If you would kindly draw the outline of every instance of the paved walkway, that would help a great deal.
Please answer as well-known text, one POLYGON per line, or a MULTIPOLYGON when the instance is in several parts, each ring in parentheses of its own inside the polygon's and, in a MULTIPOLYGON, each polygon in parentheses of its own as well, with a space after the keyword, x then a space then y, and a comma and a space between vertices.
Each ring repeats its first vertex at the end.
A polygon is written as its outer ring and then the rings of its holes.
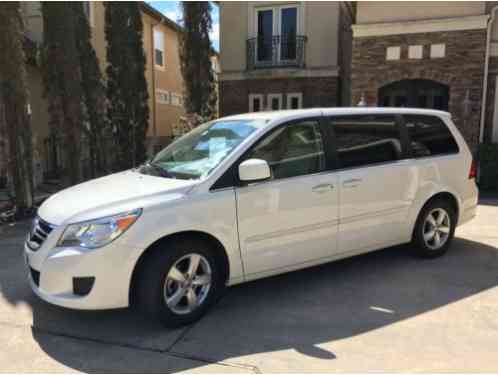
POLYGON ((314 268, 254 282, 229 289, 226 295, 204 319, 192 326, 177 330, 167 330, 144 319, 129 310, 90 312, 71 311, 48 305, 33 296, 26 281, 22 257, 22 244, 27 228, 27 223, 0 227, 0 368, 3 372, 170 372, 177 371, 200 372, 329 372, 398 371, 403 372, 498 371, 497 345, 498 341, 498 200, 487 199, 480 205, 477 219, 459 229, 451 251, 445 257, 433 260, 420 260, 407 255, 403 248, 393 248, 314 268))

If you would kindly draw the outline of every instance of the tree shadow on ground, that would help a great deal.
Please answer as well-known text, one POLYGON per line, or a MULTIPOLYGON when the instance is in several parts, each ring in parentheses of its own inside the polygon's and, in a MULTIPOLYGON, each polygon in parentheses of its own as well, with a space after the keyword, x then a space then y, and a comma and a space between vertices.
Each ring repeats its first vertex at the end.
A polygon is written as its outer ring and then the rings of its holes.
POLYGON ((384 327, 469 297, 498 285, 498 248, 482 243, 456 237, 449 254, 441 258, 430 260, 417 259, 407 254, 408 247, 395 247, 352 258, 229 288, 226 294, 207 316, 193 326, 177 330, 169 330, 145 319, 128 309, 110 311, 90 312, 67 310, 49 305, 37 299, 28 288, 22 257, 22 239, 19 233, 27 228, 21 226, 0 234, 0 286, 4 301, 0 306, 0 318, 19 325, 32 325, 33 337, 47 354, 68 367, 85 372, 163 372, 167 370, 191 370, 210 361, 231 361, 246 355, 292 349, 311 357, 333 361, 336 354, 318 347, 323 343, 350 337, 384 327), (202 361, 185 361, 175 364, 139 359, 147 351, 197 359, 202 361), (94 349, 83 351, 71 350, 66 342, 61 345, 60 336, 88 341, 94 349), (142 350, 127 359, 105 350, 101 343, 112 344, 116 347, 142 350), (29 312, 15 312, 18 305, 29 305, 29 312), (101 355, 109 355, 108 360, 102 360, 101 355))

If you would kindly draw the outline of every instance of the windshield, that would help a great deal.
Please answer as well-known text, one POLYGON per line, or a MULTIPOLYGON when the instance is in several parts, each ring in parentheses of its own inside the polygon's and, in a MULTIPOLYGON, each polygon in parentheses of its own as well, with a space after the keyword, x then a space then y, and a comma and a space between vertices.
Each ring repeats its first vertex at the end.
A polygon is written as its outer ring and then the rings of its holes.
POLYGON ((202 124, 172 143, 160 152, 148 163, 141 168, 141 172, 148 174, 152 173, 171 178, 196 179, 205 177, 225 159, 236 147, 256 130, 265 124, 265 120, 221 120, 202 124))

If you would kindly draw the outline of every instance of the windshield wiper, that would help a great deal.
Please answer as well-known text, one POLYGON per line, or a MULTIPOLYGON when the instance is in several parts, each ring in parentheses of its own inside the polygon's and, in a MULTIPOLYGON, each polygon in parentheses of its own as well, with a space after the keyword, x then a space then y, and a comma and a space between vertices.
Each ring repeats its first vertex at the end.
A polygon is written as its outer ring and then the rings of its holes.
POLYGON ((152 169, 157 172, 158 175, 162 177, 168 178, 172 178, 174 177, 170 174, 164 169, 157 164, 155 163, 148 162, 144 164, 145 167, 149 169, 152 169))

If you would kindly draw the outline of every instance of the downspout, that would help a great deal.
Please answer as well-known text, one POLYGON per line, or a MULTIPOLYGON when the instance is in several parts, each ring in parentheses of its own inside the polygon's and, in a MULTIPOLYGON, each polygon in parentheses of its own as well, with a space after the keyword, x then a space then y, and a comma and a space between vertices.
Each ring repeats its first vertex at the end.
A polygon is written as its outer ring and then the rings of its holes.
POLYGON ((154 154, 155 147, 157 143, 157 136, 156 113, 156 93, 155 70, 155 62, 154 39, 154 27, 158 25, 158 24, 151 23, 151 57, 152 55, 151 62, 151 67, 152 89, 152 102, 153 122, 152 120, 153 128, 153 135, 152 150, 152 154, 154 154))
POLYGON ((484 72, 483 87, 483 91, 481 103, 482 103, 479 133, 479 144, 483 144, 484 130, 484 126, 486 111, 486 106, 488 79, 489 64, 491 37, 491 29, 495 19, 496 11, 498 8, 498 6, 494 6, 491 11, 491 17, 488 21, 487 28, 486 49, 485 62, 484 72))

